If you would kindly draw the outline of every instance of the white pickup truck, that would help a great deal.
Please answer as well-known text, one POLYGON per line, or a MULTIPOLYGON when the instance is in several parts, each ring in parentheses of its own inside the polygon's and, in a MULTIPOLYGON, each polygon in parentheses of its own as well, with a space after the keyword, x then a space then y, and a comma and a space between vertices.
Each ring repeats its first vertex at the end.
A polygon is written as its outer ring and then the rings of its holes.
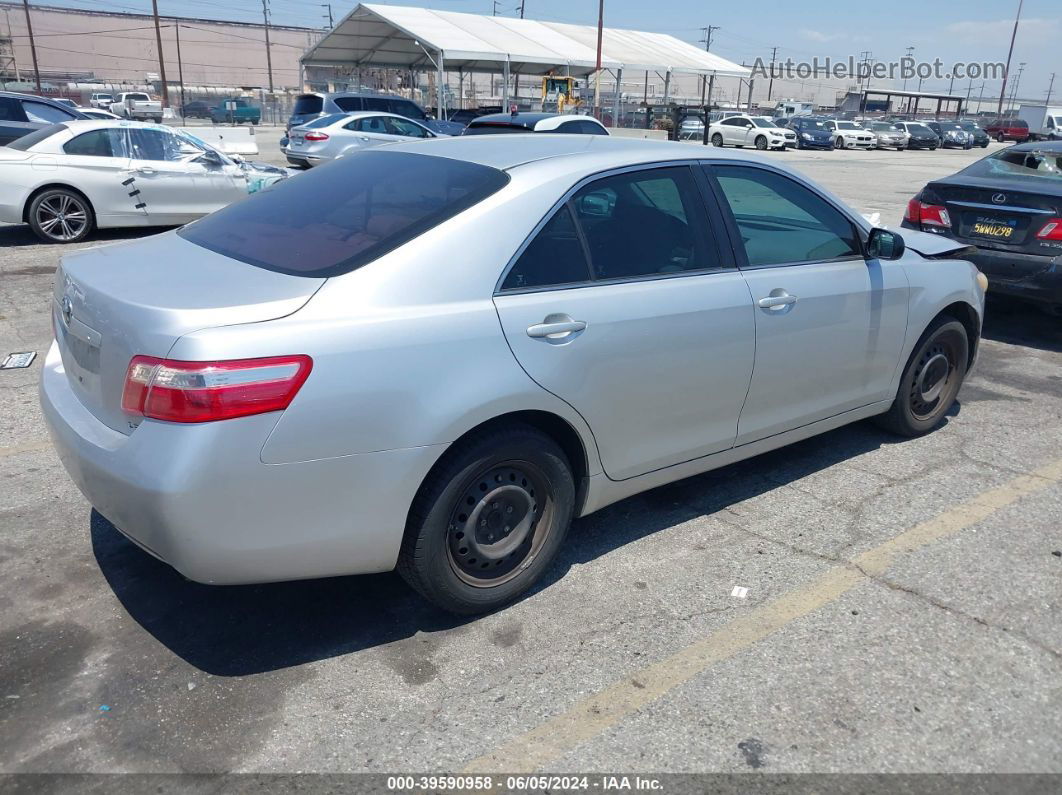
POLYGON ((135 120, 151 120, 157 123, 162 122, 163 112, 161 101, 152 100, 147 93, 139 92, 126 92, 117 94, 115 100, 110 104, 109 111, 123 118, 135 120))

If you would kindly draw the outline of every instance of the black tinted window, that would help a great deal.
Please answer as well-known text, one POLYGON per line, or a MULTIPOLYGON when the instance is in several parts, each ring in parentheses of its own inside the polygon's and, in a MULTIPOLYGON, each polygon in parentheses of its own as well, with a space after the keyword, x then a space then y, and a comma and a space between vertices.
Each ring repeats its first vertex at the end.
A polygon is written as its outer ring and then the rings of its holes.
POLYGON ((388 99, 380 97, 367 97, 362 100, 364 110, 368 110, 382 112, 390 112, 390 107, 391 103, 388 99))
POLYGON ((402 152, 367 152, 351 155, 339 161, 279 183, 180 230, 178 234, 192 242, 219 253, 256 266, 289 274, 322 277, 345 273, 366 264, 468 208, 502 188, 509 179, 503 172, 489 167, 446 158, 402 152))
POLYGON ((390 103, 392 112, 412 119, 421 120, 425 119, 425 115, 421 109, 413 102, 406 100, 392 100, 390 103))
POLYGON ((694 179, 687 166, 643 170, 602 178, 580 189, 573 198, 572 205, 589 247, 594 279, 614 279, 706 269, 719 266, 710 246, 707 222, 694 179))
POLYGON ((509 272, 502 286, 503 290, 570 284, 587 281, 590 277, 588 264, 568 204, 561 208, 539 232, 525 250, 509 272))
POLYGON ((65 125, 61 124, 54 124, 37 130, 21 137, 7 144, 8 149, 9 148, 25 151, 36 144, 65 129, 65 125))
POLYGON ((22 101, 22 108, 29 122, 50 124, 57 123, 75 118, 71 112, 55 105, 30 101, 22 101))
POLYGON ((462 133, 463 135, 508 134, 514 133, 523 134, 533 132, 525 127, 517 125, 511 125, 503 123, 487 123, 479 124, 472 122, 466 127, 462 133))
POLYGON ((339 97, 332 100, 337 107, 346 112, 357 111, 362 109, 362 100, 358 97, 339 97))
POLYGON ((323 106, 323 101, 321 97, 314 95, 302 95, 297 98, 293 110, 293 115, 303 115, 314 114, 322 112, 323 106))
POLYGON ((743 241, 749 265, 768 265, 849 257, 862 257, 854 226, 845 216, 809 189, 779 174, 762 169, 739 166, 720 166, 715 168, 715 174, 732 211, 743 241))
POLYGON ((0 97, 0 121, 10 121, 23 122, 27 120, 22 112, 21 107, 17 99, 9 97, 0 97))

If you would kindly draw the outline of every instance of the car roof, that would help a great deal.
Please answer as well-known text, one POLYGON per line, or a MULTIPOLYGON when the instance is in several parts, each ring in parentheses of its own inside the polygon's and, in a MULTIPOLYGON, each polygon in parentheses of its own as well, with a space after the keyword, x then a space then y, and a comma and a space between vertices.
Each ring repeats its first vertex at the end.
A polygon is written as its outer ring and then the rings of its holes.
POLYGON ((1057 152, 1062 153, 1062 141, 1038 141, 1036 142, 1029 142, 1018 144, 1010 148, 1010 151, 1038 151, 1057 152))
MULTIPOLYGON (((494 113, 477 117, 474 121, 475 125, 492 124, 506 124, 510 126, 517 126, 529 129, 534 129, 538 122, 548 119, 557 118, 568 114, 536 112, 528 113, 494 113)), ((572 116, 572 118, 585 118, 581 116, 572 116)))
MULTIPOLYGON (((403 151, 452 158, 505 170, 550 159, 573 156, 589 157, 585 162, 594 170, 671 160, 696 160, 707 156, 704 150, 685 143, 613 136, 574 134, 529 134, 458 136, 398 143, 387 146, 389 151, 403 151)), ((713 147, 710 156, 714 159, 730 159, 763 162, 757 155, 713 147)))

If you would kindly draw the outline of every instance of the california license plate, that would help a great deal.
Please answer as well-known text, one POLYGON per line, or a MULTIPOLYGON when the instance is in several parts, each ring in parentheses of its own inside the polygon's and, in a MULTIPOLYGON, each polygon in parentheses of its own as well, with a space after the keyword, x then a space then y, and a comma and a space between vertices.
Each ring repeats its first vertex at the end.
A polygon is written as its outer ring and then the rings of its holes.
POLYGON ((973 224, 971 231, 972 234, 980 237, 999 240, 1008 240, 1012 238, 1016 229, 1010 222, 984 219, 980 219, 973 224))

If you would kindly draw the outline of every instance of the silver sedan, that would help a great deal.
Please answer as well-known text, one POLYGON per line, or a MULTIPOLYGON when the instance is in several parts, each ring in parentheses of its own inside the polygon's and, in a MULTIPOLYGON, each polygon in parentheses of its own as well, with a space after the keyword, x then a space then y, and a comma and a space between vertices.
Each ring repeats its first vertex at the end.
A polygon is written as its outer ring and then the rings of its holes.
POLYGON ((336 159, 360 150, 386 144, 407 141, 412 138, 432 139, 438 135, 417 122, 395 114, 366 111, 323 116, 304 125, 292 128, 288 135, 288 143, 281 148, 290 163, 311 166, 336 159))
POLYGON ((497 608, 526 591, 550 567, 572 521, 628 496, 870 417, 905 437, 927 433, 943 421, 975 357, 983 308, 983 277, 967 262, 947 256, 961 245, 941 236, 876 228, 831 195, 785 167, 748 155, 604 136, 510 135, 454 138, 374 149, 278 185, 172 233, 67 255, 57 273, 52 311, 57 336, 42 371, 41 402, 55 445, 71 477, 99 512, 142 547, 197 582, 244 583, 397 570, 422 594, 448 610, 468 614, 497 608))

